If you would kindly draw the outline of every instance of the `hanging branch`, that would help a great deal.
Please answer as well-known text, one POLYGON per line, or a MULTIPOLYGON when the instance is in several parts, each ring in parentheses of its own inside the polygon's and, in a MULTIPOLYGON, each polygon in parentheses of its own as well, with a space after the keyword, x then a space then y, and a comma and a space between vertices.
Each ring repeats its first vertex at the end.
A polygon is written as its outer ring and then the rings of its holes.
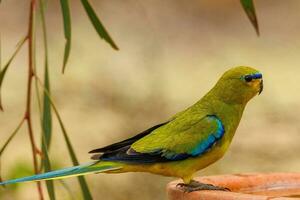
MULTIPOLYGON (((26 96, 27 94, 26 103, 26 108, 24 117, 27 123, 28 128, 28 132, 30 140, 32 151, 34 169, 34 173, 37 174, 39 173, 38 167, 37 154, 41 154, 36 145, 35 141, 32 127, 31 110, 32 85, 32 82, 34 74, 35 54, 34 36, 35 14, 36 4, 35 0, 32 0, 30 4, 29 24, 28 31, 28 63, 28 72, 27 87, 27 91, 26 96)), ((37 182, 37 188, 40 200, 44 200, 41 184, 40 182, 37 182)))

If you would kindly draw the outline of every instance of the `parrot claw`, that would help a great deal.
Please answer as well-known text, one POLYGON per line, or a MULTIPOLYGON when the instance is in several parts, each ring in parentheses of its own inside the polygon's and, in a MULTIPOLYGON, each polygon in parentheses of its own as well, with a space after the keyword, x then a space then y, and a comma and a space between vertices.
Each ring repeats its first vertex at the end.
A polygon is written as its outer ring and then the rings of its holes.
POLYGON ((187 193, 195 191, 206 190, 215 190, 226 191, 230 191, 230 189, 224 187, 216 186, 215 186, 211 184, 207 184, 198 182, 198 181, 193 180, 188 184, 183 183, 179 183, 175 186, 178 187, 180 187, 181 190, 183 190, 183 192, 187 193))

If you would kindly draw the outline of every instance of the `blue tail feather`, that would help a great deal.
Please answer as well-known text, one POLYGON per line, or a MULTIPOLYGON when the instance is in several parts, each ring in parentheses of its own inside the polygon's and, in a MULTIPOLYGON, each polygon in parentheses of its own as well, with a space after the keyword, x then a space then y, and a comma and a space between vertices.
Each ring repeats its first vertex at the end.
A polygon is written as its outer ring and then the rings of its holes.
POLYGON ((121 167, 119 167, 108 165, 100 165, 98 166, 99 161, 95 161, 97 162, 93 162, 85 164, 67 168, 62 169, 35 175, 6 181, 2 182, 0 182, 0 185, 4 185, 22 182, 32 181, 36 181, 53 179, 57 179, 72 176, 78 176, 90 173, 97 172, 101 172, 118 169, 121 167))

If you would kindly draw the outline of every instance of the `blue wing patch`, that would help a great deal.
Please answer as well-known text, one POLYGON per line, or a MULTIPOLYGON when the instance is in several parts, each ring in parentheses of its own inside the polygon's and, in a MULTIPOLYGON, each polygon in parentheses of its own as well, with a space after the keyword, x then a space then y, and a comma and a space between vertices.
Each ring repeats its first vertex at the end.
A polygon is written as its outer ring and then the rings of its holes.
POLYGON ((208 136, 207 139, 198 144, 191 152, 188 152, 193 156, 197 156, 202 154, 211 148, 212 145, 220 139, 221 139, 225 132, 225 130, 224 126, 222 122, 217 116, 213 115, 209 115, 208 117, 211 121, 212 120, 216 121, 217 125, 217 130, 213 133, 208 136))

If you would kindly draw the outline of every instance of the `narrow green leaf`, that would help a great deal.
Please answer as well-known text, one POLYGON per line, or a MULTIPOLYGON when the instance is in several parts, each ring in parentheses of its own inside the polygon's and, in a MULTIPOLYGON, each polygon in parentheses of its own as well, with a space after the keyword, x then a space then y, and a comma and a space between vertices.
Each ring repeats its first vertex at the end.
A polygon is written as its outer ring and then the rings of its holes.
MULTIPOLYGON (((41 162, 40 170, 42 170, 44 167, 45 172, 51 171, 51 165, 47 145, 45 139, 45 132, 46 132, 43 126, 43 119, 44 119, 42 115, 41 101, 37 83, 38 83, 36 78, 35 85, 35 86, 37 97, 38 105, 39 109, 39 113, 41 117, 40 121, 42 129, 42 148, 41 146, 43 156, 41 162)), ((55 200, 55 194, 54 185, 52 180, 48 180, 47 182, 46 180, 46 185, 48 193, 50 200, 55 200)))
MULTIPOLYGON (((43 125, 43 120, 44 120, 43 116, 42 116, 44 112, 42 113, 41 103, 40 94, 38 88, 38 84, 36 76, 35 77, 35 87, 37 98, 39 113, 41 117, 40 122, 42 129, 42 148, 41 146, 43 156, 41 161, 40 170, 43 170, 44 167, 45 172, 51 171, 51 165, 49 155, 49 151, 47 147, 45 136, 45 132, 47 132, 47 131, 43 125)), ((46 185, 49 197, 51 200, 55 200, 55 194, 54 185, 52 180, 48 180, 47 182, 46 180, 46 185)))
MULTIPOLYGON (((44 91, 43 96, 43 111, 42 126, 44 131, 45 137, 46 147, 49 148, 51 140, 52 132, 52 125, 51 106, 50 101, 47 94, 46 95, 44 91)), ((51 96, 50 89, 49 68, 48 65, 48 50, 47 33, 45 17, 44 13, 44 9, 43 5, 45 1, 41 0, 40 8, 42 21, 42 26, 43 36, 45 60, 44 61, 44 86, 46 90, 51 96)))
MULTIPOLYGON (((52 107, 54 110, 60 125, 65 141, 71 158, 73 165, 79 165, 79 163, 73 147, 70 140, 63 123, 61 118, 52 101, 52 107)), ((87 184, 84 177, 80 176, 81 177, 77 177, 80 184, 81 189, 83 194, 84 199, 87 200, 92 200, 92 197, 87 184)))
MULTIPOLYGON (((42 112, 40 94, 38 88, 37 76, 35 76, 35 87, 37 98, 39 113, 41 117, 40 122, 42 129, 42 148, 41 146, 43 156, 41 162, 40 170, 45 169, 45 172, 51 171, 51 165, 47 145, 45 139, 45 128, 43 125, 43 119, 44 119, 42 115, 44 114, 42 112)), ((54 185, 52 180, 48 180, 47 182, 46 180, 46 185, 49 197, 51 200, 55 200, 55 194, 54 185)))
MULTIPOLYGON (((1 161, 1 158, 1 157, 5 150, 8 145, 12 140, 18 132, 22 126, 25 120, 25 118, 23 118, 16 128, 9 137, 4 144, 0 150, 0 160, 1 161)), ((1 166, 0 167, 0 182, 2 182, 1 170, 1 166)), ((0 163, 0 166, 1 164, 1 162, 0 163)))
MULTIPOLYGON (((46 143, 45 138, 43 138, 42 141, 42 147, 43 159, 42 163, 45 170, 45 172, 47 172, 51 171, 51 165, 50 160, 46 143)), ((54 185, 52 180, 47 180, 46 182, 46 186, 48 191, 49 197, 51 200, 55 200, 55 192, 54 185)))
MULTIPOLYGON (((48 151, 50 147, 50 144, 52 136, 52 124, 51 105, 47 93, 46 95, 44 91, 43 96, 43 103, 42 118, 41 122, 42 130, 42 150, 43 156, 41 165, 44 167, 45 172, 51 171, 51 165, 49 156, 48 151)), ((43 37, 44 49, 44 54, 45 58, 44 65, 44 85, 47 91, 50 93, 50 82, 48 68, 48 52, 47 33, 45 15, 44 7, 45 3, 43 0, 40 0, 40 10, 42 26, 43 37)), ((46 180, 46 185, 48 193, 50 200, 55 200, 55 192, 54 185, 52 180, 48 180, 47 182, 46 180)), ((40 107, 40 97, 38 93, 39 105, 40 107)), ((37 92, 38 92, 38 88, 36 87, 37 92)))
MULTIPOLYGON (((48 97, 44 92, 43 97, 43 115, 42 124, 44 132, 45 138, 45 140, 47 148, 49 148, 52 136, 52 122, 51 105, 48 97)), ((50 83, 49 76, 48 67, 49 66, 45 65, 45 70, 44 85, 47 90, 50 94, 50 83)))
POLYGON ((8 145, 17 133, 23 124, 25 120, 24 118, 23 118, 16 128, 12 133, 8 139, 6 141, 0 150, 0 159, 1 157, 1 156, 5 150, 8 145))
POLYGON ((254 0, 240 0, 241 4, 243 7, 250 21, 255 29, 256 32, 259 37, 260 32, 259 34, 259 28, 258 21, 256 16, 255 7, 253 1, 254 0))
POLYGON ((69 4, 68 0, 60 0, 61 7, 63 16, 64 32, 64 35, 66 40, 64 54, 63 65, 62 72, 64 73, 67 62, 69 57, 71 46, 71 20, 69 4))
POLYGON ((102 38, 111 45, 112 48, 116 50, 120 50, 119 49, 108 33, 98 17, 94 10, 90 4, 88 0, 81 0, 81 2, 90 20, 100 37, 102 38))
MULTIPOLYGON (((79 165, 79 163, 73 147, 70 140, 64 125, 60 115, 49 93, 43 85, 41 81, 38 79, 40 84, 42 87, 50 102, 54 112, 58 120, 60 126, 66 143, 73 165, 79 165)), ((83 197, 86 200, 92 200, 92 197, 85 179, 84 177, 80 176, 81 177, 77 177, 82 191, 83 197)))
MULTIPOLYGON (((1 93, 2 84, 6 73, 11 63, 21 48, 27 39, 27 37, 25 37, 19 42, 18 43, 15 51, 11 57, 1 70, 0 73, 0 91, 1 93)), ((2 105, 0 106, 2 109, 0 110, 4 110, 3 109, 2 105)))

